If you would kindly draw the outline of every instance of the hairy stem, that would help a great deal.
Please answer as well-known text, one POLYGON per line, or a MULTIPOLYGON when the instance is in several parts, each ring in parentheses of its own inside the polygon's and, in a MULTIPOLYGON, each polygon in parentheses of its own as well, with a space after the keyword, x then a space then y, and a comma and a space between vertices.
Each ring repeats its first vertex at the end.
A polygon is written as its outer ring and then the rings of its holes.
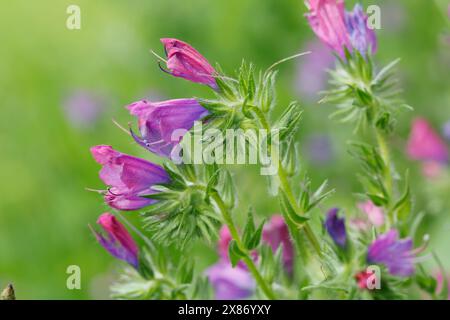
POLYGON ((276 297, 272 289, 266 282, 256 267, 248 251, 243 244, 236 227, 234 223, 230 213, 219 194, 213 191, 212 196, 218 207, 221 213, 226 224, 229 229, 233 239, 235 240, 239 248, 245 255, 242 259, 247 266, 249 270, 252 274, 255 280, 264 293, 268 299, 274 300, 276 297))

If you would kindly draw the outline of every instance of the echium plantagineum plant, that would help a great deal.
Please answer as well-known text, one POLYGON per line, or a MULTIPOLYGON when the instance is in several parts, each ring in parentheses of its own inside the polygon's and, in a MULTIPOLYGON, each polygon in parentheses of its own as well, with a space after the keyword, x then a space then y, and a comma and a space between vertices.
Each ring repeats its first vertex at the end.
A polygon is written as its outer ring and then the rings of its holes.
MULTIPOLYGON (((395 116, 404 105, 393 88, 392 69, 397 61, 378 71, 373 62, 373 56, 377 49, 376 33, 367 26, 367 17, 359 4, 348 13, 342 0, 311 0, 306 2, 309 11, 306 16, 311 27, 318 37, 336 53, 336 69, 330 72, 332 89, 324 93, 321 103, 333 103, 339 108, 335 115, 345 122, 354 122, 357 130, 373 130, 375 143, 351 142, 351 150, 363 165, 360 176, 364 190, 359 193, 360 200, 355 204, 362 216, 346 220, 343 208, 331 208, 323 217, 318 205, 332 193, 325 180, 316 191, 304 172, 300 172, 296 142, 302 111, 297 101, 290 103, 278 119, 273 119, 271 112, 277 105, 275 94, 276 66, 290 58, 284 59, 263 71, 256 72, 253 64, 243 62, 236 77, 224 74, 219 66, 215 67, 191 45, 177 39, 161 38, 166 57, 157 56, 161 69, 170 75, 207 86, 214 92, 215 99, 188 98, 160 101, 139 100, 127 106, 128 112, 137 119, 137 130, 130 128, 129 135, 141 147, 162 158, 162 165, 122 153, 105 144, 91 147, 92 156, 101 165, 100 178, 108 188, 101 192, 112 213, 103 213, 97 221, 104 232, 94 231, 95 237, 110 254, 128 264, 118 280, 112 287, 112 296, 123 299, 318 299, 381 299, 429 296, 436 299, 447 298, 447 284, 443 276, 439 288, 433 274, 422 267, 428 238, 414 247, 415 227, 419 222, 413 213, 410 191, 406 171, 402 183, 389 154, 389 137, 395 128, 395 116), (191 134, 199 122, 201 132, 212 129, 225 133, 228 129, 263 130, 276 133, 277 139, 270 137, 255 144, 260 152, 264 143, 275 170, 268 178, 268 192, 278 198, 281 214, 273 215, 269 221, 259 221, 251 208, 246 211, 246 223, 238 227, 235 221, 238 193, 232 174, 224 163, 189 163, 191 134), (217 242, 218 262, 204 270, 197 269, 190 249, 195 241, 204 241, 211 245, 217 242), (133 226, 119 211, 139 211, 143 222, 142 228, 133 226), (136 242, 128 230, 142 240, 136 242)), ((250 152, 245 146, 233 145, 240 152, 250 152)))

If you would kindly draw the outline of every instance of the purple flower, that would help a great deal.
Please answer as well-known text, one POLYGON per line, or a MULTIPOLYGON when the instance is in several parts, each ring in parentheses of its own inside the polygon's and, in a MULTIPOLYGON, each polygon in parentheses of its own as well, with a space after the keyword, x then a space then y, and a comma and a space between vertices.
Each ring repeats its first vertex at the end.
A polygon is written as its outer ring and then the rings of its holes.
POLYGON ((447 146, 443 140, 433 129, 426 119, 422 118, 416 118, 413 122, 411 131, 407 146, 407 152, 410 157, 415 160, 440 162, 438 163, 445 164, 449 162, 449 151, 447 146))
POLYGON ((237 265, 234 269, 228 261, 221 260, 221 261, 207 269, 206 273, 209 280, 214 289, 216 299, 220 300, 243 299, 250 297, 253 293, 255 289, 255 282, 248 270, 237 265))
POLYGON ((338 215, 339 208, 333 208, 328 211, 325 222, 325 228, 335 243, 337 245, 342 248, 345 248, 346 246, 347 237, 345 223, 345 218, 339 218, 338 215))
POLYGON ((367 21, 368 17, 364 12, 362 7, 360 4, 356 4, 352 12, 345 12, 345 22, 352 46, 354 48, 358 50, 364 56, 370 49, 372 54, 375 54, 377 47, 377 40, 375 32, 367 26, 367 21))
POLYGON ((207 115, 208 111, 199 104, 196 99, 176 99, 158 102, 150 102, 146 100, 142 100, 131 104, 127 106, 130 113, 138 118, 138 124, 141 137, 137 136, 131 131, 133 137, 137 143, 154 153, 164 157, 172 157, 172 151, 176 151, 175 147, 179 144, 183 136, 179 130, 186 132, 191 129, 195 121, 199 120, 207 115))
POLYGON ((347 32, 347 28, 345 24, 345 6, 343 0, 308 0, 307 4, 309 11, 306 16, 312 29, 322 42, 329 46, 333 50, 337 52, 342 57, 344 57, 344 47, 351 48, 350 40, 347 32))
POLYGON ((449 121, 445 123, 443 127, 443 133, 444 137, 448 140, 450 140, 450 121, 449 121))
POLYGON ((375 53, 377 45, 376 35, 373 30, 367 28, 367 17, 360 5, 356 5, 353 12, 345 12, 345 5, 343 0, 308 0, 307 4, 309 11, 306 16, 312 29, 322 42, 326 44, 343 58, 345 58, 345 47, 351 52, 355 49, 365 56, 370 46, 372 53, 375 53))
POLYGON ((70 123, 72 125, 77 128, 84 129, 88 128, 95 124, 101 114, 103 110, 104 101, 98 97, 87 91, 79 90, 71 93, 63 102, 63 106, 67 119, 70 123))
POLYGON ((217 84, 215 79, 216 71, 202 55, 190 45, 177 39, 169 38, 160 39, 164 46, 167 58, 167 67, 172 75, 186 79, 190 81, 207 85, 214 89, 218 89, 217 84))
POLYGON ((103 213, 96 222, 102 227, 106 234, 106 236, 93 230, 95 236, 98 241, 110 254, 118 259, 125 261, 137 269, 139 264, 138 259, 138 248, 135 242, 124 226, 117 220, 115 216, 109 213, 103 213))
POLYGON ((378 238, 371 243, 368 249, 367 260, 370 263, 376 263, 385 265, 390 273, 397 276, 406 277, 412 275, 415 271, 414 261, 415 255, 413 248, 412 238, 398 239, 398 234, 397 230, 393 229, 388 232, 379 236, 378 238))
POLYGON ((295 90, 302 96, 311 101, 318 98, 317 93, 325 89, 327 82, 327 69, 333 66, 334 61, 334 57, 328 48, 318 40, 316 39, 308 43, 302 51, 311 51, 311 53, 298 60, 295 84, 295 90))
POLYGON ((325 135, 314 135, 309 137, 307 147, 307 153, 310 159, 314 165, 326 164, 328 162, 333 158, 333 150, 331 142, 329 136, 325 135))
POLYGON ((145 160, 121 153, 106 145, 99 145, 91 148, 91 152, 95 160, 103 166, 99 174, 104 183, 110 186, 105 196, 105 200, 108 205, 116 209, 123 210, 138 210, 155 202, 155 200, 142 197, 156 192, 151 188, 157 184, 162 184, 170 182, 170 178, 163 168, 145 160))
POLYGON ((282 216, 278 215, 273 215, 270 220, 269 223, 264 226, 263 233, 262 237, 264 242, 265 242, 271 246, 273 251, 277 250, 279 246, 283 246, 282 247, 283 262, 287 272, 290 274, 292 271, 294 259, 294 252, 292 243, 290 237, 288 228, 282 216))

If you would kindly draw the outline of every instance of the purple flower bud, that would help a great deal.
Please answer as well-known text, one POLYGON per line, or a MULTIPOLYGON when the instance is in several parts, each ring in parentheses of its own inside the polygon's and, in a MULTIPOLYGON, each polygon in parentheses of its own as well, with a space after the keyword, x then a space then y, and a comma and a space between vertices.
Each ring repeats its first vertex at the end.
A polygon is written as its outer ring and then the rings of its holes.
POLYGON ((407 146, 407 152, 410 157, 415 160, 428 161, 433 161, 441 163, 448 163, 449 159, 449 151, 447 146, 443 140, 435 131, 425 118, 416 118, 413 122, 411 131, 407 146))
POLYGON ((325 228, 335 243, 337 245, 342 248, 345 248, 346 246, 347 237, 345 223, 345 218, 339 218, 338 215, 339 208, 333 208, 328 211, 325 222, 325 228))
POLYGON ((167 67, 173 76, 179 77, 195 82, 207 85, 216 90, 218 87, 215 79, 216 71, 202 55, 190 45, 177 39, 169 38, 160 39, 164 46, 167 58, 167 67))
POLYGON ((127 108, 133 116, 137 116, 139 129, 141 137, 136 136, 132 131, 132 135, 136 142, 150 151, 161 156, 171 158, 172 156, 172 151, 176 151, 175 147, 179 144, 183 136, 179 130, 186 132, 191 129, 195 121, 199 120, 207 115, 208 111, 199 104, 196 99, 176 99, 158 102, 150 102, 146 100, 142 100, 128 105, 127 108))
POLYGON ((364 12, 362 7, 360 4, 356 4, 352 12, 345 12, 345 22, 352 46, 352 47, 357 49, 364 57, 370 48, 372 54, 375 54, 377 47, 377 40, 375 32, 367 26, 367 21, 368 17, 364 12))
POLYGON ((283 262, 287 272, 291 274, 294 260, 294 252, 292 243, 290 237, 288 228, 282 216, 278 215, 271 216, 270 222, 264 226, 263 233, 262 237, 264 242, 265 242, 271 246, 273 251, 277 250, 279 246, 283 246, 282 247, 283 262))
POLYGON ((320 39, 343 58, 345 58, 345 47, 351 52, 355 49, 359 51, 362 55, 366 54, 370 48, 372 53, 375 53, 377 48, 377 39, 374 31, 367 26, 367 15, 365 14, 361 5, 357 4, 352 12, 345 12, 345 5, 343 0, 311 0, 307 1, 309 12, 306 16, 312 29, 320 39))
POLYGON ((389 273, 396 276, 407 277, 413 274, 415 270, 414 263, 415 255, 413 251, 413 246, 412 239, 408 238, 399 240, 397 230, 393 229, 388 232, 380 236, 369 245, 367 259, 368 263, 376 263, 385 265, 388 269, 389 273))
POLYGON ((105 200, 108 205, 119 210, 138 210, 155 202, 155 200, 145 198, 146 195, 154 194, 153 185, 166 183, 170 182, 170 178, 163 168, 148 161, 121 153, 106 145, 99 145, 91 148, 91 152, 95 160, 103 166, 99 174, 102 181, 110 187, 105 196, 105 200))
POLYGON ((351 50, 351 45, 350 40, 345 22, 345 6, 343 0, 307 0, 307 4, 309 11, 306 16, 312 29, 319 38, 323 42, 333 50, 337 52, 341 57, 345 58, 344 49, 345 47, 351 50))
POLYGON ((253 293, 255 289, 255 282, 248 270, 237 265, 234 269, 229 262, 223 260, 207 269, 206 273, 210 282, 214 289, 216 299, 220 300, 243 299, 250 297, 253 293))
POLYGON ((96 222, 103 228, 107 235, 103 235, 100 233, 93 230, 94 234, 98 241, 110 254, 118 259, 125 261, 137 269, 139 264, 138 259, 138 248, 135 242, 124 226, 115 218, 115 216, 109 213, 103 213, 96 222))

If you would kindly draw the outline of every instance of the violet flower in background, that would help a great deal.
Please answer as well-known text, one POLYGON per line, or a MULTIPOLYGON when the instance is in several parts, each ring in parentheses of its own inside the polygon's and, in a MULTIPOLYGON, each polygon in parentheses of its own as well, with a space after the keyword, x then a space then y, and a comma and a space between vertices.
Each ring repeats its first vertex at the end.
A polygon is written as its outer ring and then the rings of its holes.
POLYGON ((98 241, 110 254, 118 259, 125 261, 137 269, 139 264, 138 259, 138 247, 133 239, 124 226, 117 220, 115 216, 109 213, 104 213, 98 218, 97 222, 103 229, 107 235, 103 235, 99 232, 93 231, 95 236, 98 241))
POLYGON ((167 67, 172 75, 176 77, 180 77, 190 81, 207 85, 216 90, 218 87, 214 76, 217 74, 215 70, 203 56, 196 50, 193 47, 186 43, 177 39, 169 38, 160 39, 163 44, 167 58, 167 67))
POLYGON ((390 274, 402 277, 407 277, 411 275, 415 272, 415 268, 414 264, 415 254, 413 250, 413 243, 411 238, 399 239, 397 230, 393 229, 388 232, 381 235, 369 245, 368 250, 367 259, 368 263, 381 264, 385 265, 387 267, 390 274))
POLYGON ((86 129, 92 127, 99 119, 101 115, 104 110, 104 103, 103 99, 96 95, 88 91, 82 90, 78 90, 73 92, 64 99, 62 106, 64 110, 67 119, 70 124, 74 127, 80 129, 86 129))
POLYGON ((364 11, 362 6, 359 3, 354 6, 353 12, 345 12, 345 22, 352 46, 360 52, 364 57, 370 50, 372 54, 375 54, 377 50, 377 40, 375 32, 367 26, 367 20, 368 18, 364 11))
POLYGON ((412 159, 416 160, 437 162, 443 164, 447 164, 449 160, 449 151, 447 146, 445 143, 432 127, 426 119, 422 118, 416 118, 413 122, 411 131, 407 145, 407 153, 412 159))
POLYGON ((108 205, 119 210, 138 210, 155 202, 155 200, 142 197, 146 195, 154 194, 153 186, 159 184, 169 183, 170 179, 165 170, 161 167, 145 160, 121 153, 106 145, 99 145, 91 148, 91 152, 95 160, 102 165, 99 175, 103 182, 110 187, 105 196, 105 200, 108 205))
POLYGON ((331 68, 334 64, 334 57, 329 49, 318 40, 315 39, 307 43, 305 47, 300 51, 310 51, 311 53, 298 60, 295 83, 295 91, 302 97, 310 101, 312 101, 318 98, 318 93, 326 89, 328 75, 327 74, 327 69, 331 68))
POLYGON ((196 99, 176 99, 157 102, 150 102, 146 100, 142 100, 126 106, 130 113, 138 118, 138 125, 141 136, 140 138, 131 131, 133 137, 137 143, 155 154, 165 157, 172 158, 172 152, 182 139, 183 135, 172 136, 178 130, 185 130, 186 132, 191 129, 195 121, 199 120, 208 115, 208 111, 199 104, 196 99))
POLYGON ((288 228, 282 216, 280 215, 275 215, 271 217, 269 222, 264 226, 263 231, 262 238, 264 242, 270 245, 273 251, 277 250, 279 246, 282 246, 282 257, 285 268, 288 273, 292 273, 294 258, 294 249, 290 237, 288 228))
POLYGON ((450 121, 449 121, 445 123, 443 127, 443 135, 446 139, 450 141, 450 121))
POLYGON ((369 48, 371 48, 371 52, 375 53, 377 46, 376 36, 373 30, 369 29, 367 25, 367 17, 360 5, 356 5, 352 12, 346 12, 344 0, 308 0, 306 3, 310 12, 305 14, 312 29, 319 39, 342 57, 345 58, 345 47, 351 52, 356 49, 363 55, 369 52, 369 48))
POLYGON ((331 161, 333 157, 333 153, 332 144, 329 136, 325 135, 313 135, 308 138, 307 145, 307 151, 306 153, 313 165, 321 164, 325 164, 331 161))
POLYGON ((221 260, 216 264, 206 270, 206 274, 215 292, 215 299, 222 300, 244 299, 250 297, 255 290, 256 286, 255 282, 248 270, 243 268, 238 265, 234 268, 231 266, 230 262, 221 260))
POLYGON ((339 208, 333 208, 328 211, 325 222, 324 226, 328 233, 335 243, 337 245, 342 248, 346 247, 347 240, 347 236, 345 222, 345 218, 339 218, 338 215, 339 208))
POLYGON ((232 236, 230 232, 228 227, 224 224, 219 231, 218 250, 220 258, 226 261, 229 261, 228 251, 228 247, 231 240, 232 240, 232 236))
POLYGON ((364 202, 358 204, 358 208, 366 214, 371 224, 377 227, 383 226, 384 222, 384 213, 382 209, 382 208, 376 206, 371 200, 366 200, 368 201, 364 202))

